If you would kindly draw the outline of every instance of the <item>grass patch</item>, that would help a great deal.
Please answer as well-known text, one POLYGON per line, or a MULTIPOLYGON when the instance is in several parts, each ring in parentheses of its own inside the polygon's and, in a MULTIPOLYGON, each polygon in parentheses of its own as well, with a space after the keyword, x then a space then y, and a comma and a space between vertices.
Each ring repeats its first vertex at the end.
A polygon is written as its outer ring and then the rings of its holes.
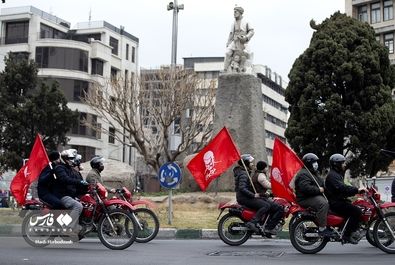
POLYGON ((19 216, 19 210, 17 209, 13 210, 10 208, 0 208, 0 225, 5 224, 21 224, 23 219, 20 217, 19 216))

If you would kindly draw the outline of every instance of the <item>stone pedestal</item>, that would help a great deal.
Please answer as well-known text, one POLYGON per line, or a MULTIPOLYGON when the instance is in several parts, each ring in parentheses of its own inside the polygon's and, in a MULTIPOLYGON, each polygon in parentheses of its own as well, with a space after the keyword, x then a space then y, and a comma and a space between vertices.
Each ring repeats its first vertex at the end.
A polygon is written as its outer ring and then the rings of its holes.
MULTIPOLYGON (((252 154, 256 161, 262 160, 267 161, 265 139, 264 116, 262 105, 261 81, 253 75, 243 74, 223 74, 219 76, 218 89, 216 95, 215 112, 213 134, 214 136, 223 126, 227 127, 241 154, 246 153, 252 154)), ((233 166, 230 169, 210 185, 209 190, 234 190, 234 181, 232 172, 233 166)))

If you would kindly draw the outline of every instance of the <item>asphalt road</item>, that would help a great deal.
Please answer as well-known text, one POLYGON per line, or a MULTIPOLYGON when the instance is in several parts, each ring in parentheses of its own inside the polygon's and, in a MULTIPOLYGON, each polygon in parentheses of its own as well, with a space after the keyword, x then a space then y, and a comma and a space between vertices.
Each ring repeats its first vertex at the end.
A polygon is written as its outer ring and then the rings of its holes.
POLYGON ((377 264, 381 265, 394 264, 395 255, 387 254, 371 246, 365 241, 357 245, 342 245, 338 243, 329 243, 323 251, 314 255, 307 255, 301 254, 294 249, 288 240, 249 240, 244 245, 236 247, 227 246, 221 240, 154 240, 145 244, 134 243, 130 248, 120 251, 107 250, 97 239, 85 239, 78 243, 70 245, 60 245, 52 246, 41 249, 29 247, 22 238, 12 237, 0 237, 0 265, 21 264, 32 264, 71 265, 90 264, 94 265, 105 264, 157 265, 162 264, 176 265, 180 264, 195 265, 206 265, 213 264, 217 265, 278 264, 304 265, 309 264, 322 265, 349 264, 368 265, 377 264))

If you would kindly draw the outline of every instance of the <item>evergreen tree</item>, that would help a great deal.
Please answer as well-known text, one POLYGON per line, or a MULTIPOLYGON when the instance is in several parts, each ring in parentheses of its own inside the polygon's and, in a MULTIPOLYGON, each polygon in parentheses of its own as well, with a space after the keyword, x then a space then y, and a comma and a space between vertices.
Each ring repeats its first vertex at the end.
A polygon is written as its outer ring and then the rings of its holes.
POLYGON ((18 60, 11 54, 5 58, 5 69, 0 74, 0 170, 11 169, 19 169, 22 163, 22 158, 28 158, 37 133, 42 134, 44 145, 49 149, 56 149, 58 145, 66 144, 67 140, 66 134, 78 120, 78 114, 70 110, 67 106, 67 102, 62 92, 56 83, 50 87, 44 83, 40 82, 37 76, 37 68, 34 61, 18 60))
POLYGON ((378 169, 387 168, 389 160, 378 160, 380 148, 395 149, 393 138, 390 132, 394 130, 395 114, 395 105, 391 98, 391 90, 394 86, 393 70, 390 65, 387 49, 376 40, 375 32, 369 25, 337 12, 317 26, 312 20, 311 26, 316 30, 312 37, 310 45, 305 51, 295 62, 289 74, 290 81, 285 94, 286 100, 290 105, 290 116, 285 134, 287 139, 294 150, 300 155, 309 152, 313 152, 320 156, 323 168, 328 167, 330 155, 334 153, 344 154, 349 160, 348 164, 353 176, 375 174, 378 169))

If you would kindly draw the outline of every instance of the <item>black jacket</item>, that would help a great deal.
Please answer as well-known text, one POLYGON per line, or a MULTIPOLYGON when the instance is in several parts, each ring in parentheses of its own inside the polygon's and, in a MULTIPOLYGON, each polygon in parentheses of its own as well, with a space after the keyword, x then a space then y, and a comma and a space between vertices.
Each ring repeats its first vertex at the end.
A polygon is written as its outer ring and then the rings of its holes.
POLYGON ((233 170, 235 181, 235 186, 236 196, 237 198, 241 197, 254 198, 255 194, 254 190, 253 189, 249 178, 245 169, 239 166, 236 166, 233 170))
POLYGON ((392 202, 395 202, 395 176, 392 182, 391 192, 392 196, 392 202))
POLYGON ((318 176, 311 172, 311 175, 309 172, 306 168, 301 168, 303 169, 299 170, 295 177, 295 189, 296 199, 297 201, 301 201, 305 199, 319 195, 323 195, 320 191, 319 186, 324 188, 324 181, 318 176))
POLYGON ((82 177, 78 174, 68 165, 64 164, 60 164, 55 167, 55 173, 57 177, 56 181, 54 183, 54 187, 53 191, 54 195, 60 199, 65 196, 69 196, 73 198, 79 195, 79 189, 82 189, 84 185, 81 184, 82 177))
POLYGON ((358 192, 358 188, 348 185, 347 186, 344 182, 344 175, 340 173, 333 169, 331 169, 328 174, 326 178, 325 185, 325 194, 327 197, 329 201, 329 203, 334 202, 351 202, 346 198, 356 195, 358 192))

